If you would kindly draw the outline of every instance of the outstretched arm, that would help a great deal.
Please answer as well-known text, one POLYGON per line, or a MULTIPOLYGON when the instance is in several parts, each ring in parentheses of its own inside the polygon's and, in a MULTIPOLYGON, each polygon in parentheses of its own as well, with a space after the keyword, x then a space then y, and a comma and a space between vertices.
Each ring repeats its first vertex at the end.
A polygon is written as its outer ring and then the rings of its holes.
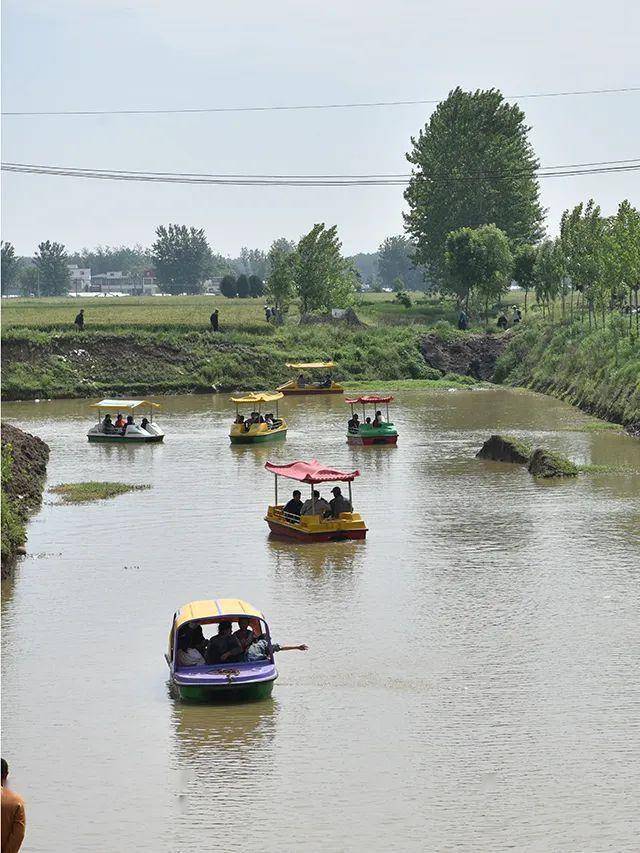
POLYGON ((279 651, 293 650, 297 650, 304 651, 308 650, 308 646, 305 644, 298 645, 279 645, 279 651))

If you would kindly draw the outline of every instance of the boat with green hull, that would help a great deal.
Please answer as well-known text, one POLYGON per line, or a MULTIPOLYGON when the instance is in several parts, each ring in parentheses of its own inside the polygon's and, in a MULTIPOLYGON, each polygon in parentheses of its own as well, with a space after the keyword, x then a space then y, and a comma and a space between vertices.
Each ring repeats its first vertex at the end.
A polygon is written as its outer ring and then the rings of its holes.
POLYGON ((351 406, 351 418, 348 423, 347 440, 348 444, 359 446, 386 445, 396 445, 398 440, 398 433, 389 416, 389 402, 393 401, 393 396, 375 394, 371 394, 344 401, 351 406), (366 407, 369 405, 376 406, 383 403, 386 407, 386 420, 383 419, 381 410, 374 409, 375 415, 373 419, 366 416, 366 407), (355 405, 362 405, 363 417, 362 422, 354 409, 355 405))

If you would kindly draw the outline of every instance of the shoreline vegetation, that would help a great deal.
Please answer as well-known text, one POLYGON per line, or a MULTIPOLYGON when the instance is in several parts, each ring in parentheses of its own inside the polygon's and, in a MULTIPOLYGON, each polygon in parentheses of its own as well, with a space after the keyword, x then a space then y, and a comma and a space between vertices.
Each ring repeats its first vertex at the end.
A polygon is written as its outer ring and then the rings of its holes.
POLYGON ((17 556, 23 552, 26 539, 26 524, 30 515, 38 509, 41 503, 46 474, 46 468, 50 450, 47 444, 39 438, 23 431, 10 424, 2 422, 2 488, 1 492, 2 512, 1 532, 2 536, 2 579, 8 577, 11 573, 17 556))
MULTIPOLYGON (((390 294, 362 295, 355 310, 363 325, 353 326, 340 321, 300 324, 298 316, 290 316, 282 326, 265 323, 261 299, 231 300, 221 297, 131 298, 124 300, 85 300, 87 324, 83 332, 74 331, 71 322, 78 301, 72 298, 7 301, 3 314, 3 400, 225 392, 240 390, 270 390, 290 376, 286 361, 331 358, 336 362, 335 376, 350 390, 400 390, 404 388, 456 388, 492 383, 527 388, 558 397, 597 417, 635 430, 640 422, 640 348, 637 338, 618 330, 615 317, 603 328, 591 328, 576 318, 554 323, 530 306, 523 322, 503 333, 492 326, 477 325, 462 333, 455 327, 456 311, 453 300, 416 294, 407 309, 390 294), (207 328, 212 307, 220 310, 220 333, 207 328)), ((522 292, 508 294, 510 305, 522 302, 522 292)))

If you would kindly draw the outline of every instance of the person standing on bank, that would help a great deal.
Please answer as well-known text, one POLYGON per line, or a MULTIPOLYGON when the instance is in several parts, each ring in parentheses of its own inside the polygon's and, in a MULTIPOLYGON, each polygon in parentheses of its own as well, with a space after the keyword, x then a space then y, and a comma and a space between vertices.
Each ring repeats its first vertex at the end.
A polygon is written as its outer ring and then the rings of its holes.
POLYGON ((1 847, 2 853, 17 853, 21 847, 25 834, 26 822, 24 802, 20 796, 12 791, 7 787, 8 767, 6 760, 1 758, 1 847))
POLYGON ((81 309, 75 318, 74 323, 78 331, 83 331, 84 327, 84 309, 81 309))
POLYGON ((214 310, 210 316, 210 322, 212 331, 217 332, 219 331, 219 326, 218 309, 214 309, 214 310))

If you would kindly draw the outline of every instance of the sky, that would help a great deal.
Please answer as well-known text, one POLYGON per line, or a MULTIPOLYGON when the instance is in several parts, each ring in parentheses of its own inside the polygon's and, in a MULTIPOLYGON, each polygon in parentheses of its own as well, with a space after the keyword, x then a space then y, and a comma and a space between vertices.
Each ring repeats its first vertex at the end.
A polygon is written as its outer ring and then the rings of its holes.
MULTIPOLYGON (((635 0, 537 0, 536 4, 503 0, 431 2, 427 0, 256 1, 180 0, 4 0, 2 7, 2 111, 226 107, 442 98, 458 84, 466 89, 498 87, 505 95, 640 86, 640 4, 635 0)), ((434 107, 426 105, 350 109, 147 116, 5 117, 2 123, 3 161, 110 169, 220 173, 317 174, 408 173, 405 154, 434 107)), ((59 240, 71 251, 98 245, 151 244, 157 224, 173 222, 204 227, 213 251, 234 257, 243 245, 265 249, 278 237, 297 239, 317 222, 337 224, 345 254, 375 250, 385 237, 402 232, 404 202, 401 187, 302 188, 147 185, 4 172, 2 189, 2 232, 20 254, 31 254, 40 240, 59 240)), ((633 93, 520 100, 532 130, 531 140, 543 166, 640 157, 640 92, 633 93)), ((548 210, 548 233, 555 233, 562 210, 592 196, 609 215, 623 198, 640 205, 640 172, 546 179, 541 182, 542 202, 548 210)))

